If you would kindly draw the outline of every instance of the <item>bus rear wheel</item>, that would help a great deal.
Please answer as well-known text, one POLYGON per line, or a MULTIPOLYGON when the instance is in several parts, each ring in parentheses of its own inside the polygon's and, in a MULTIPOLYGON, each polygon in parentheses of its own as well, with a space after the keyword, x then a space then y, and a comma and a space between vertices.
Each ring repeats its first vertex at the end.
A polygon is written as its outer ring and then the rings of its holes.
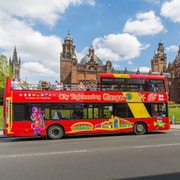
POLYGON ((146 126, 143 122, 139 122, 135 124, 133 128, 134 134, 139 135, 145 134, 147 130, 146 126))
POLYGON ((50 139, 61 139, 64 135, 64 130, 61 126, 57 125, 53 125, 49 127, 47 131, 47 137, 50 139))

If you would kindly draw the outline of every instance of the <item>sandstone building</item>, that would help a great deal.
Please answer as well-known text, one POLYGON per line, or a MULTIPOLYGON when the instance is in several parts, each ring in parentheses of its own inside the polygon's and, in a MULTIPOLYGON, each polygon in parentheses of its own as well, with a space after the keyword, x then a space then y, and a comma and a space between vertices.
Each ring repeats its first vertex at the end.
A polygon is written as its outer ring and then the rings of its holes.
POLYGON ((171 101, 178 102, 180 103, 180 47, 179 45, 179 49, 174 61, 171 64, 170 62, 167 66, 167 57, 165 51, 164 53, 164 49, 162 41, 161 40, 158 45, 157 51, 155 51, 153 58, 151 61, 151 68, 152 72, 158 72, 161 74, 167 74, 167 81, 169 94, 169 98, 171 101))
POLYGON ((166 71, 166 72, 170 73, 170 78, 168 78, 169 86, 169 92, 170 100, 180 103, 180 47, 179 45, 179 49, 177 54, 173 62, 168 64, 166 71))
POLYGON ((102 62, 99 58, 95 53, 95 51, 92 46, 89 49, 89 51, 87 55, 82 58, 78 63, 78 60, 75 51, 75 46, 71 37, 69 31, 62 45, 62 52, 60 56, 60 77, 61 81, 65 84, 78 84, 81 80, 85 85, 90 86, 94 86, 96 83, 98 76, 98 74, 102 72, 107 73, 112 73, 113 71, 112 65, 111 61, 107 61, 105 65, 104 66, 102 62))

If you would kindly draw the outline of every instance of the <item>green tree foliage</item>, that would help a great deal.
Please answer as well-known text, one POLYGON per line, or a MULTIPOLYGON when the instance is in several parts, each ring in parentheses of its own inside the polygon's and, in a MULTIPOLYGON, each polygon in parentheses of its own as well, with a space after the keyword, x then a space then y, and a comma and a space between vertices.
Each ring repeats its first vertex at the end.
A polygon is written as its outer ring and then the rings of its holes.
POLYGON ((12 71, 11 66, 10 66, 6 56, 2 55, 0 55, 0 88, 4 88, 5 84, 5 80, 7 77, 11 77, 12 79, 12 71))
POLYGON ((0 55, 0 105, 2 105, 3 101, 4 91, 5 85, 5 81, 7 77, 11 77, 12 79, 12 71, 11 67, 8 62, 7 57, 3 55, 0 55))

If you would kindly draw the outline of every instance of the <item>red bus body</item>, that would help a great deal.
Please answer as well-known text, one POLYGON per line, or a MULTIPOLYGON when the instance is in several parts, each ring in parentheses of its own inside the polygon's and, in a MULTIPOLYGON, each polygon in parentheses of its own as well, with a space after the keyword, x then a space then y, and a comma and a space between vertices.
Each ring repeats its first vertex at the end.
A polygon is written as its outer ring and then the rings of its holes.
MULTIPOLYGON (((7 77, 6 83, 4 99, 4 130, 3 128, 4 135, 11 136, 47 136, 48 129, 54 125, 62 127, 64 135, 91 134, 105 133, 109 133, 134 132, 135 125, 139 123, 143 123, 146 128, 146 132, 153 131, 166 130, 170 130, 170 121, 168 115, 164 116, 152 116, 146 109, 148 103, 156 104, 157 103, 162 103, 167 104, 168 100, 168 94, 166 90, 163 92, 148 92, 144 91, 138 92, 124 91, 126 92, 118 91, 105 91, 100 88, 100 90, 87 91, 67 90, 60 91, 50 90, 13 90, 11 87, 11 79, 7 77), (14 108, 17 104, 29 105, 33 103, 41 104, 48 103, 63 103, 67 104, 86 103, 91 103, 96 104, 97 102, 100 104, 106 103, 107 104, 111 103, 115 103, 115 106, 121 103, 128 104, 128 107, 131 111, 132 117, 121 117, 113 115, 109 117, 84 119, 73 119, 73 118, 57 120, 58 119, 44 119, 43 126, 39 127, 38 132, 35 133, 33 126, 37 125, 29 118, 18 121, 19 120, 14 121, 13 112, 15 111, 14 108)), ((122 74, 100 74, 99 77, 100 79, 99 86, 102 87, 102 78, 125 78, 129 79, 133 78, 138 79, 138 78, 156 80, 156 79, 161 80, 166 83, 164 76, 150 75, 122 74)), ((17 112, 21 112, 21 109, 15 113, 21 117, 17 112)), ((32 114, 27 114, 32 117, 32 114)), ((25 109, 27 107, 21 106, 25 109)), ((22 116, 26 117, 26 114, 22 116)), ((22 115, 24 112, 22 110, 22 115)), ((28 113, 31 111, 27 111, 28 113)))

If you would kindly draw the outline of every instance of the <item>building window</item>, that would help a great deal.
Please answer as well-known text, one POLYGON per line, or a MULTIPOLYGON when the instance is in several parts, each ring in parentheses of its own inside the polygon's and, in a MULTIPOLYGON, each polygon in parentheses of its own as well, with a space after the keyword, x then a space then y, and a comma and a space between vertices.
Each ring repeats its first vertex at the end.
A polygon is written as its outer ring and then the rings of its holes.
POLYGON ((96 68, 94 66, 90 66, 89 69, 91 71, 96 71, 96 68))

